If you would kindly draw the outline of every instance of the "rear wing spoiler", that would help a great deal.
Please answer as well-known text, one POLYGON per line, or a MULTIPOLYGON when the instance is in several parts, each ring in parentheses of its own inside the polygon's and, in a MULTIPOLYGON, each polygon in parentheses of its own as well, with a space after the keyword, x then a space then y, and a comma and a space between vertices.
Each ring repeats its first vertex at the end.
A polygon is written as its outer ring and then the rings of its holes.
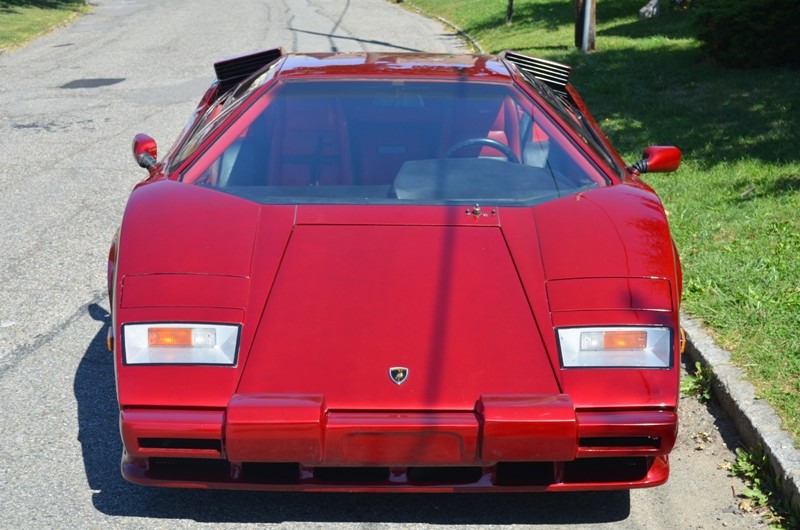
POLYGON ((284 55, 284 50, 281 48, 274 48, 245 55, 233 57, 214 63, 214 68, 218 82, 218 94, 222 94, 230 90, 251 75, 284 55))

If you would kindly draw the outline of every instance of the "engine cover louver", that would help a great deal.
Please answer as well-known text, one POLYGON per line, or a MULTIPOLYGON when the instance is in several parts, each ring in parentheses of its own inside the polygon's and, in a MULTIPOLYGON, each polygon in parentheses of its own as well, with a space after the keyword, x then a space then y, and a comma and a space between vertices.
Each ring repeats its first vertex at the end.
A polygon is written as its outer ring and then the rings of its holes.
POLYGON ((566 99, 568 96, 566 89, 572 70, 569 66, 558 63, 537 58, 530 57, 510 51, 506 51, 501 55, 507 60, 518 67, 522 72, 531 75, 539 81, 547 85, 561 97, 566 99))
POLYGON ((249 76, 282 56, 285 53, 281 47, 257 52, 252 54, 240 56, 217 62, 214 65, 216 76, 219 82, 219 94, 225 93, 249 76))

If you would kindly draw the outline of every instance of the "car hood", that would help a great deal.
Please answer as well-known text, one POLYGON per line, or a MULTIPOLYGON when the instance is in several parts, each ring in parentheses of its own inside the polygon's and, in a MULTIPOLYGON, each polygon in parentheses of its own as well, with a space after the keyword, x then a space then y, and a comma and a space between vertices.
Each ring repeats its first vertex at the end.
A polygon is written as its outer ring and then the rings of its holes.
POLYGON ((559 390, 534 317, 502 233, 497 212, 476 215, 461 208, 422 207, 402 208, 361 208, 356 217, 349 207, 299 207, 296 221, 269 294, 259 328, 238 389, 239 394, 322 394, 329 410, 472 410, 482 394, 557 394, 559 390))
MULTIPOLYGON (((180 321, 189 306, 195 319, 223 322, 239 317, 243 323, 238 371, 218 383, 220 400, 224 395, 319 395, 329 410, 472 410, 483 395, 554 395, 564 391, 557 376, 558 357, 552 327, 560 313, 572 314, 585 307, 601 310, 661 309, 670 305, 669 269, 672 258, 664 212, 654 194, 632 185, 602 188, 530 208, 415 206, 263 206, 212 190, 169 182, 141 186, 132 197, 121 237, 120 271, 123 309, 131 299, 129 316, 138 319, 154 314, 180 321), (577 295, 589 280, 597 280, 594 293, 577 295)), ((201 384, 185 391, 208 405, 219 402, 201 384)), ((166 397, 151 389, 153 403, 166 397)))

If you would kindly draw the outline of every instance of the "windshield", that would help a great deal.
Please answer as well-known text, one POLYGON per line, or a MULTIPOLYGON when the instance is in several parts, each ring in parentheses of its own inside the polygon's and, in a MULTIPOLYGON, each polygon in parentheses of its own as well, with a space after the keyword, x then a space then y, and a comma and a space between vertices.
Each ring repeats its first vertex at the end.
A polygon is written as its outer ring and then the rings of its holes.
POLYGON ((534 204, 608 183, 607 179, 538 106, 513 85, 456 81, 322 81, 316 80, 277 83, 211 146, 183 176, 185 182, 208 186, 263 203, 295 203, 440 204, 490 202, 498 204, 534 204))

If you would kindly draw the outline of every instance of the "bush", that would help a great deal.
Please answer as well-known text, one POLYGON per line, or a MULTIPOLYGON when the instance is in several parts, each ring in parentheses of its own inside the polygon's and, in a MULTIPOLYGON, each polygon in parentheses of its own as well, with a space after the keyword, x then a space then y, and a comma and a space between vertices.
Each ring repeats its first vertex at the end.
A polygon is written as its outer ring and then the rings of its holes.
POLYGON ((696 9, 699 28, 698 38, 704 42, 709 57, 714 61, 727 66, 746 68, 769 66, 777 66, 800 67, 800 54, 797 49, 800 38, 800 2, 796 0, 695 0, 691 3, 696 9))

